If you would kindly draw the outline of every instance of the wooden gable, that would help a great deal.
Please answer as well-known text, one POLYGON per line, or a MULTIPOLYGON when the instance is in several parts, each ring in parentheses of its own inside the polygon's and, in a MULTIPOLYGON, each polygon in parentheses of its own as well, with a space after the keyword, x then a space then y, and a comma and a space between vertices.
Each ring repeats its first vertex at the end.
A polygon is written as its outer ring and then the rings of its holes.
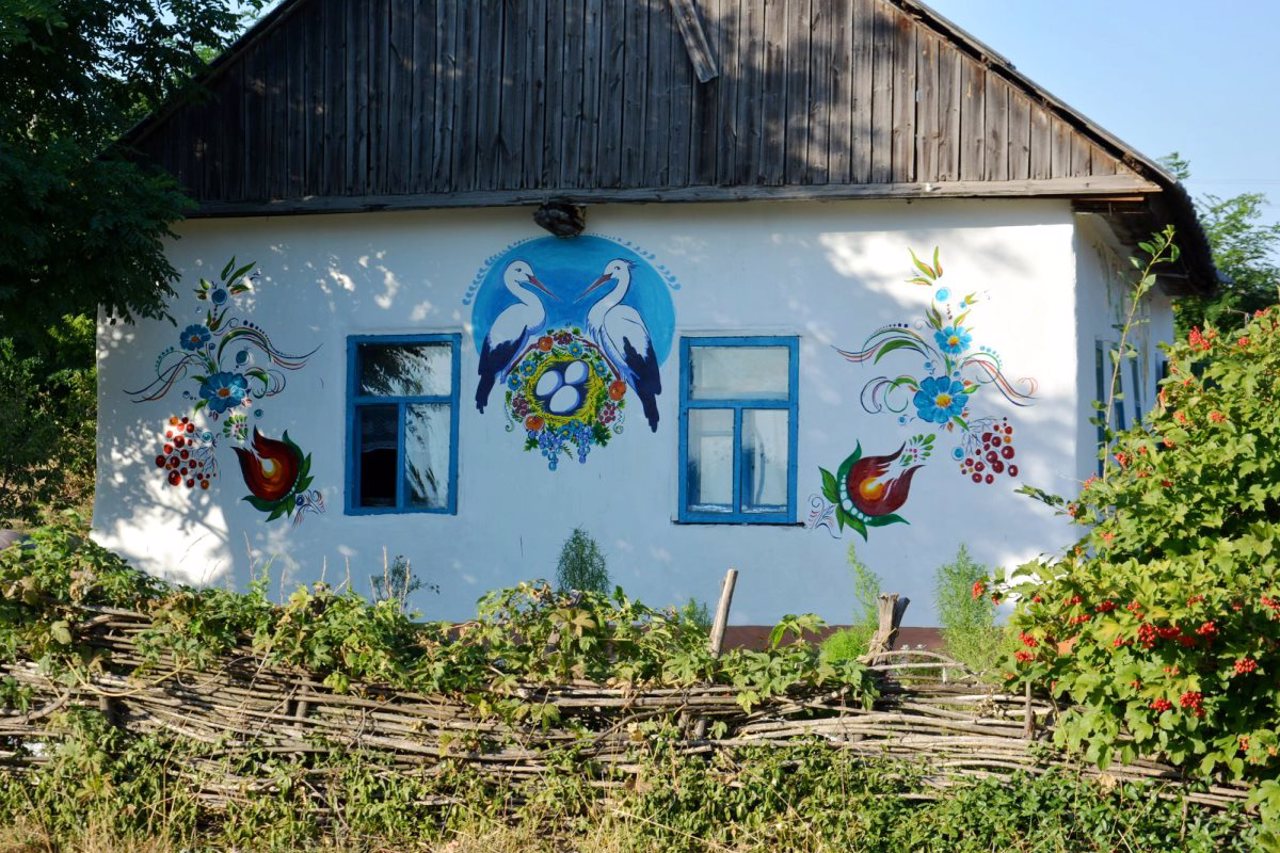
POLYGON ((1149 209, 1152 198, 1176 188, 1169 210, 1199 233, 1189 203, 1167 174, 1020 76, 1009 63, 914 0, 287 0, 214 64, 199 94, 145 120, 125 141, 176 176, 199 205, 198 216, 538 203, 553 198, 577 202, 946 196, 1069 196, 1149 209))

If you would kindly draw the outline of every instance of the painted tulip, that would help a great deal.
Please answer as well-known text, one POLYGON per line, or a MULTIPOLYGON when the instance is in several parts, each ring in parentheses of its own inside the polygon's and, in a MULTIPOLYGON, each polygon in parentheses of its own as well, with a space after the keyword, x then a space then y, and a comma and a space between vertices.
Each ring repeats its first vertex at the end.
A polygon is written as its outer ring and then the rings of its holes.
POLYGON ((912 478, 921 465, 913 466, 893 476, 887 476, 894 463, 903 452, 905 444, 890 456, 866 456, 854 463, 847 476, 845 487, 852 504, 860 511, 870 517, 883 516, 893 513, 907 501, 912 478))
POLYGON ((253 452, 240 448, 233 448, 238 458, 245 483, 252 495, 264 501, 273 502, 280 500, 290 493, 297 480, 302 460, 300 451, 284 441, 267 438, 255 428, 252 442, 253 452))

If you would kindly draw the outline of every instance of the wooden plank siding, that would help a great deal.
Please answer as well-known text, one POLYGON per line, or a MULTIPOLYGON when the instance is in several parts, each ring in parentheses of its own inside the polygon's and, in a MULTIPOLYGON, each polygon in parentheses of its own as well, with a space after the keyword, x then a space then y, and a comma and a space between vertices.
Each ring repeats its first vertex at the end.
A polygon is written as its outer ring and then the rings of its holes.
POLYGON ((1158 191, 1125 149, 1018 76, 1003 60, 958 37, 910 0, 685 0, 677 7, 696 9, 718 76, 700 83, 669 0, 289 0, 210 72, 201 98, 162 112, 138 128, 126 142, 176 176, 208 215, 287 209, 353 209, 358 199, 370 207, 453 206, 468 197, 485 206, 506 195, 512 205, 559 196, 595 199, 797 197, 899 197, 910 187, 949 185, 961 196, 986 183, 999 196, 1021 186, 1029 196, 1158 191))

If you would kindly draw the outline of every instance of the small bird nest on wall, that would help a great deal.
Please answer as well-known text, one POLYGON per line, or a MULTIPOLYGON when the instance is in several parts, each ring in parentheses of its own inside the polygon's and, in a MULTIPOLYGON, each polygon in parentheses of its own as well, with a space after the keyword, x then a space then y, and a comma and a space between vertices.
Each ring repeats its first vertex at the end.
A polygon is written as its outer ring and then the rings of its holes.
POLYGON ((533 215, 535 223, 557 237, 564 238, 576 237, 581 234, 585 227, 585 207, 562 201, 551 201, 543 204, 537 208, 533 215))

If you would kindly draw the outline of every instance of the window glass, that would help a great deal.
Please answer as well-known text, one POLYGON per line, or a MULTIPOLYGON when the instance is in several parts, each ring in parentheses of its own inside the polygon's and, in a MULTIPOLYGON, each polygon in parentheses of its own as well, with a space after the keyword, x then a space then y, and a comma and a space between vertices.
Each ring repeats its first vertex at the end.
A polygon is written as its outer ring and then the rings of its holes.
POLYGON ((748 409, 743 412, 742 431, 742 476, 743 488, 742 501, 744 512, 777 511, 787 508, 788 474, 789 413, 785 410, 748 409))
POLYGON ((363 396, 444 396, 450 394, 452 381, 452 347, 447 343, 408 345, 361 345, 359 355, 359 393, 363 396))
POLYGON ((396 502, 398 410, 396 406, 363 406, 359 411, 358 429, 359 443, 359 487, 360 505, 367 507, 383 507, 394 506, 396 502))
POLYGON ((405 475, 409 489, 406 499, 412 507, 442 508, 448 506, 450 414, 448 404, 415 404, 406 407, 405 437, 405 475))
POLYGON ((788 399, 790 349, 784 346, 699 346, 691 348, 690 383, 690 398, 703 400, 742 399, 788 399))
POLYGON ((733 503, 733 473, 734 411, 719 409, 700 409, 689 412, 687 473, 689 485, 689 503, 702 508, 730 510, 733 503))

